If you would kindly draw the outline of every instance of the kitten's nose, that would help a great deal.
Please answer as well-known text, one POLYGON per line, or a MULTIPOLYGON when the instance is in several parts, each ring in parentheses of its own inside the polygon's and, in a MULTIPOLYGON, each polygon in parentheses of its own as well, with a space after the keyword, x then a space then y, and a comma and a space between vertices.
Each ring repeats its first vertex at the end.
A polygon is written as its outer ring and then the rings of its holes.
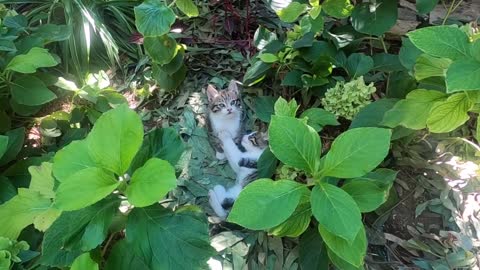
POLYGON ((227 110, 230 114, 232 112, 232 108, 228 108, 227 110))

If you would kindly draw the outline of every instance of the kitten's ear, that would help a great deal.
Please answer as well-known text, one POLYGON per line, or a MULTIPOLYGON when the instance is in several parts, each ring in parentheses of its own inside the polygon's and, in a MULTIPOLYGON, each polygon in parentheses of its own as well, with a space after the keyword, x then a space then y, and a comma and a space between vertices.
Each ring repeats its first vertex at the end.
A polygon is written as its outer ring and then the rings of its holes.
POLYGON ((218 95, 218 91, 216 89, 213 85, 209 84, 207 88, 207 93, 208 101, 211 102, 212 102, 214 98, 218 95))
POLYGON ((228 87, 228 90, 233 92, 238 95, 239 93, 238 87, 236 82, 235 80, 231 80, 228 87))
POLYGON ((263 140, 268 141, 269 141, 269 139, 268 132, 261 132, 261 136, 263 140))

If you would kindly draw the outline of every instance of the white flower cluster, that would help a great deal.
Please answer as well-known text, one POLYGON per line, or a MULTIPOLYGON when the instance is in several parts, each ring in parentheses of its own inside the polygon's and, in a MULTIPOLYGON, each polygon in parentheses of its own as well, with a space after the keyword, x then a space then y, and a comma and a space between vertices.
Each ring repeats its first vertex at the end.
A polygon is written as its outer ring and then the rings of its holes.
POLYGON ((375 92, 376 90, 372 83, 366 85, 362 76, 347 83, 343 82, 339 82, 332 88, 328 89, 322 102, 324 109, 338 116, 340 116, 350 120, 359 112, 361 108, 371 103, 371 94, 375 92))

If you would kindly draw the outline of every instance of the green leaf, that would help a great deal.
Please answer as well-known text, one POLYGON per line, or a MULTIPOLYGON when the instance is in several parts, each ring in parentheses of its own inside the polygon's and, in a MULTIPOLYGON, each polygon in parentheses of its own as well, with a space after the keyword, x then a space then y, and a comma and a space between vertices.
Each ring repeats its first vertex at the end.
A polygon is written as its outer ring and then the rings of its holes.
POLYGON ((28 170, 31 176, 31 180, 29 188, 30 190, 39 192, 43 196, 46 198, 55 198, 54 187, 55 181, 52 174, 52 163, 43 162, 40 166, 29 166, 28 170))
POLYGON ((197 17, 199 14, 198 8, 196 6, 193 2, 192 0, 177 0, 175 3, 178 8, 186 15, 189 17, 197 17))
POLYGON ((53 56, 49 53, 47 49, 40 48, 34 47, 28 53, 20 55, 15 56, 8 64, 5 70, 10 70, 15 71, 21 73, 35 73, 38 68, 45 67, 49 67, 56 66, 58 63, 53 56))
POLYGON ((306 270, 308 269, 325 270, 329 270, 329 262, 327 253, 327 249, 318 231, 312 228, 310 228, 300 237, 299 242, 299 263, 302 269, 306 270))
POLYGON ((154 157, 168 161, 172 166, 176 166, 185 149, 185 144, 180 137, 177 131, 172 128, 156 128, 148 133, 145 137, 142 145, 140 149, 132 162, 130 169, 131 172, 144 165, 147 160, 154 157))
POLYGON ((278 61, 279 60, 277 56, 273 54, 269 53, 264 53, 259 56, 259 57, 263 62, 268 63, 273 63, 278 61))
POLYGON ((373 55, 373 60, 374 64, 373 69, 376 70, 384 72, 388 72, 401 71, 405 69, 404 67, 401 63, 398 55, 385 53, 378 53, 373 55))
POLYGON ((181 84, 185 77, 187 72, 187 69, 185 65, 182 65, 175 73, 171 74, 170 74, 159 67, 157 66, 159 65, 154 64, 153 67, 152 72, 152 76, 155 80, 158 86, 162 89, 167 90, 165 91, 170 91, 175 89, 181 84))
POLYGON ((133 174, 129 184, 127 187, 126 192, 127 197, 130 203, 137 207, 144 207, 157 202, 162 198, 170 191, 176 187, 176 181, 175 170, 167 161, 156 158, 152 158, 146 162, 144 166, 137 169, 133 174))
POLYGON ((417 0, 416 2, 416 6, 418 13, 422 14, 426 14, 431 12, 435 7, 438 4, 439 0, 417 0))
POLYGON ((281 85, 284 86, 292 86, 300 88, 303 86, 302 78, 301 77, 303 73, 299 70, 292 70, 287 73, 282 81, 281 85))
POLYGON ((435 57, 446 58, 453 60, 464 57, 469 55, 470 46, 467 35, 460 29, 454 26, 433 26, 419 29, 408 33, 409 38, 414 45, 423 52, 435 57))
POLYGON ((423 79, 431 77, 435 77, 439 76, 441 77, 445 77, 448 68, 452 62, 449 58, 438 58, 430 56, 426 54, 421 54, 417 59, 414 68, 415 77, 417 81, 423 80, 423 79))
POLYGON ((416 130, 422 129, 426 127, 427 119, 429 117, 431 108, 438 102, 444 100, 446 96, 444 93, 433 90, 417 89, 410 92, 404 100, 397 102, 393 108, 385 113, 385 115, 381 124, 390 127, 395 127, 399 125, 416 130))
POLYGON ((3 155, 4 155, 7 150, 9 138, 10 137, 6 136, 0 135, 0 157, 1 159, 3 155))
POLYGON ((350 125, 349 129, 361 127, 380 127, 383 119, 386 112, 393 108, 393 106, 399 101, 396 99, 382 98, 367 105, 360 110, 355 116, 350 125))
POLYGON ((52 42, 61 41, 69 39, 72 34, 72 30, 73 30, 71 25, 62 25, 48 24, 44 24, 40 26, 34 31, 33 36, 42 38, 45 45, 52 42))
POLYGON ((306 231, 310 223, 312 214, 309 199, 310 201, 310 190, 304 188, 304 194, 303 194, 297 207, 290 217, 285 221, 279 225, 269 230, 269 234, 271 234, 277 237, 298 237, 306 231))
POLYGON ((294 118, 299 107, 295 99, 293 99, 287 102, 283 97, 279 97, 275 103, 274 106, 275 115, 280 116, 287 116, 292 117, 294 118))
POLYGON ((452 131, 457 128, 468 120, 469 118, 468 112, 474 104, 474 102, 468 98, 468 96, 464 93, 458 93, 448 97, 448 99, 442 102, 439 102, 434 105, 431 110, 427 120, 427 126, 431 132, 438 133, 443 133, 452 131))
POLYGON ((90 257, 90 253, 84 253, 76 258, 71 267, 70 270, 98 270, 99 268, 98 264, 90 257))
POLYGON ((274 155, 271 151, 270 148, 268 148, 264 150, 257 163, 257 177, 260 178, 271 178, 274 174, 276 170, 278 162, 277 158, 274 155))
POLYGON ((149 267, 144 269, 202 269, 207 268, 207 260, 215 254, 210 244, 208 233, 208 224, 204 215, 199 210, 191 211, 192 207, 188 208, 180 209, 175 212, 164 208, 159 205, 143 208, 135 208, 129 215, 126 230, 127 240, 131 251, 149 267))
POLYGON ((73 174, 60 184, 56 191, 56 196, 55 205, 62 210, 69 211, 80 209, 95 203, 104 198, 114 191, 119 186, 120 182, 116 181, 112 174, 102 169, 92 167, 84 169, 73 174))
POLYGON ((269 123, 271 119, 271 117, 274 113, 274 110, 275 98, 270 96, 260 96, 255 98, 255 113, 258 118, 259 119, 264 122, 269 123))
POLYGON ((12 184, 7 177, 3 176, 0 176, 0 205, 4 203, 14 197, 17 193, 16 189, 12 184))
POLYGON ((87 139, 88 144, 89 154, 98 166, 109 170, 119 175, 123 175, 129 167, 131 162, 142 144, 143 134, 143 126, 139 116, 133 110, 129 109, 127 105, 122 105, 103 114, 96 122, 87 139))
POLYGON ((362 265, 358 267, 354 266, 351 264, 342 259, 338 256, 332 251, 328 249, 328 257, 333 265, 338 269, 347 270, 362 270, 366 269, 362 265))
POLYGON ((300 120, 290 117, 273 115, 272 118, 269 129, 269 144, 271 150, 279 160, 288 165, 296 168, 305 170, 310 173, 315 173, 318 169, 321 146, 321 143, 318 135, 314 129, 304 123, 300 120))
POLYGON ((393 184, 395 180, 398 173, 398 171, 391 170, 391 169, 380 168, 363 176, 359 178, 352 179, 349 181, 355 181, 360 180, 365 181, 369 181, 373 183, 382 188, 386 188, 389 189, 393 184))
POLYGON ((120 201, 115 198, 108 198, 88 207, 75 211, 63 212, 61 215, 46 232, 42 244, 42 256, 39 263, 50 266, 62 267, 71 265, 75 258, 84 252, 94 249, 103 242, 108 234, 108 230, 114 216, 118 210, 120 201))
POLYGON ((264 79, 266 74, 269 69, 270 71, 271 64, 264 63, 263 61, 257 61, 251 65, 247 70, 245 73, 243 80, 243 84, 247 86, 251 86, 257 83, 258 83, 264 79))
POLYGON ((361 3, 356 5, 353 11, 351 16, 352 20, 352 24, 356 31, 363 33, 372 35, 379 36, 383 34, 392 28, 395 24, 397 20, 398 13, 397 8, 397 1, 385 0, 378 0, 374 2, 367 2, 361 3))
POLYGON ((300 118, 304 118, 307 117, 307 124, 312 127, 315 131, 319 132, 324 126, 329 125, 336 126, 341 124, 337 121, 337 120, 336 116, 334 114, 323 109, 317 108, 310 108, 306 110, 300 115, 300 118))
POLYGON ((171 62, 176 55, 179 47, 174 39, 168 35, 161 35, 163 36, 147 37, 144 38, 144 46, 147 53, 152 59, 156 63, 162 65, 171 62))
POLYGON ((2 23, 5 27, 12 28, 18 31, 22 31, 23 30, 28 26, 28 22, 26 17, 22 15, 16 15, 14 16, 9 16, 5 17, 2 23))
POLYGON ((267 44, 274 40, 278 40, 276 34, 270 31, 266 28, 262 26, 259 26, 256 31, 255 31, 253 40, 254 44, 258 50, 263 50, 267 44))
POLYGON ((341 178, 350 178, 359 177, 371 171, 381 163, 388 153, 390 146, 391 130, 387 129, 371 127, 357 128, 349 130, 343 133, 335 139, 327 155, 322 158, 323 166, 321 173, 325 176, 331 176, 341 178))
POLYGON ((0 165, 4 165, 13 160, 14 160, 22 148, 24 144, 25 132, 25 128, 21 127, 21 128, 14 129, 6 132, 5 134, 8 138, 8 144, 6 150, 7 151, 4 151, 3 155, 0 159, 0 165))
POLYGON ((67 146, 57 152, 54 158, 53 173, 59 182, 64 182, 68 177, 81 170, 92 167, 96 167, 96 163, 93 161, 88 152, 88 145, 86 139, 81 141, 74 141, 67 146))
POLYGON ((122 270, 143 269, 149 269, 149 267, 137 256, 131 252, 131 248, 126 240, 122 239, 115 244, 112 249, 107 259, 105 266, 105 270, 122 270))
POLYGON ((322 3, 322 9, 329 15, 336 18, 345 18, 349 16, 354 8, 354 7, 350 2, 350 0, 327 0, 322 3))
POLYGON ((363 225, 361 221, 361 214, 357 205, 351 196, 341 189, 333 185, 326 183, 319 183, 313 188, 310 200, 313 214, 320 224, 333 234, 338 236, 350 242, 354 241, 360 229, 363 225))
POLYGON ((52 203, 50 199, 42 196, 39 192, 24 188, 20 188, 17 195, 0 206, 0 216, 9 218, 0 218, 0 236, 6 237, 12 239, 16 239, 24 228, 33 223, 35 218, 49 209, 52 203))
POLYGON ((307 6, 306 4, 302 4, 298 2, 291 2, 288 6, 276 12, 279 17, 282 21, 290 23, 296 21, 299 16, 307 10, 307 6))
POLYGON ((364 75, 374 68, 374 64, 373 59, 369 56, 366 55, 362 53, 354 53, 349 56, 347 60, 346 69, 351 78, 356 78, 364 75))
POLYGON ((473 74, 478 74, 480 71, 480 62, 472 59, 461 59, 452 63, 448 69, 446 75, 447 93, 450 93, 464 91, 471 91, 480 90, 480 79, 476 76, 470 76, 473 74))
POLYGON ((332 252, 341 259, 354 266, 358 267, 363 265, 363 261, 366 254, 367 246, 367 242, 365 230, 363 224, 362 224, 355 237, 354 241, 350 243, 339 237, 333 234, 327 230, 320 224, 318 228, 321 235, 329 250, 329 255, 332 252))
POLYGON ((348 193, 354 199, 358 206, 361 212, 365 212, 364 213, 373 211, 376 209, 386 201, 389 193, 388 190, 383 189, 374 183, 370 181, 366 180, 353 180, 342 186, 342 189, 348 193))
POLYGON ((422 53, 422 51, 417 48, 408 38, 403 38, 402 36, 402 47, 400 48, 399 55, 399 59, 401 63, 406 69, 411 70, 412 70, 416 62, 416 60, 422 53))
POLYGON ((185 54, 185 50, 183 46, 178 46, 178 50, 174 58, 168 63, 161 66, 160 65, 160 69, 169 75, 172 75, 179 71, 182 66, 183 66, 183 62, 185 54))
POLYGON ((135 24, 139 32, 145 37, 150 37, 161 36, 167 34, 170 30, 170 28, 175 21, 175 14, 170 8, 165 5, 163 1, 159 0, 147 0, 134 8, 135 18, 135 24))
POLYGON ((13 100, 17 103, 23 105, 32 106, 41 105, 53 100, 57 97, 53 92, 49 90, 41 80, 34 76, 28 75, 17 78, 13 81, 10 87, 13 100))
POLYGON ((279 225, 290 217, 296 209, 302 195, 307 187, 292 180, 279 180, 275 181, 268 179, 261 179, 253 182, 244 188, 237 199, 228 217, 228 221, 235 223, 252 230, 262 230, 271 228, 279 225), (272 211, 272 207, 278 210, 279 211, 272 211))

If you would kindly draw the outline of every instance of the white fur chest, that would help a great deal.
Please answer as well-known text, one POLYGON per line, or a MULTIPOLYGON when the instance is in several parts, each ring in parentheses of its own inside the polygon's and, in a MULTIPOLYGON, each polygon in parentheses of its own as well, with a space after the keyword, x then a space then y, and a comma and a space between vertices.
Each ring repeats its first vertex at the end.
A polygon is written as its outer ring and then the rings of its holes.
POLYGON ((225 117, 227 116, 222 115, 218 115, 211 113, 210 116, 211 127, 215 134, 218 134, 219 131, 227 131, 234 137, 238 136, 240 131, 240 124, 241 120, 239 114, 234 114, 236 115, 225 117))

